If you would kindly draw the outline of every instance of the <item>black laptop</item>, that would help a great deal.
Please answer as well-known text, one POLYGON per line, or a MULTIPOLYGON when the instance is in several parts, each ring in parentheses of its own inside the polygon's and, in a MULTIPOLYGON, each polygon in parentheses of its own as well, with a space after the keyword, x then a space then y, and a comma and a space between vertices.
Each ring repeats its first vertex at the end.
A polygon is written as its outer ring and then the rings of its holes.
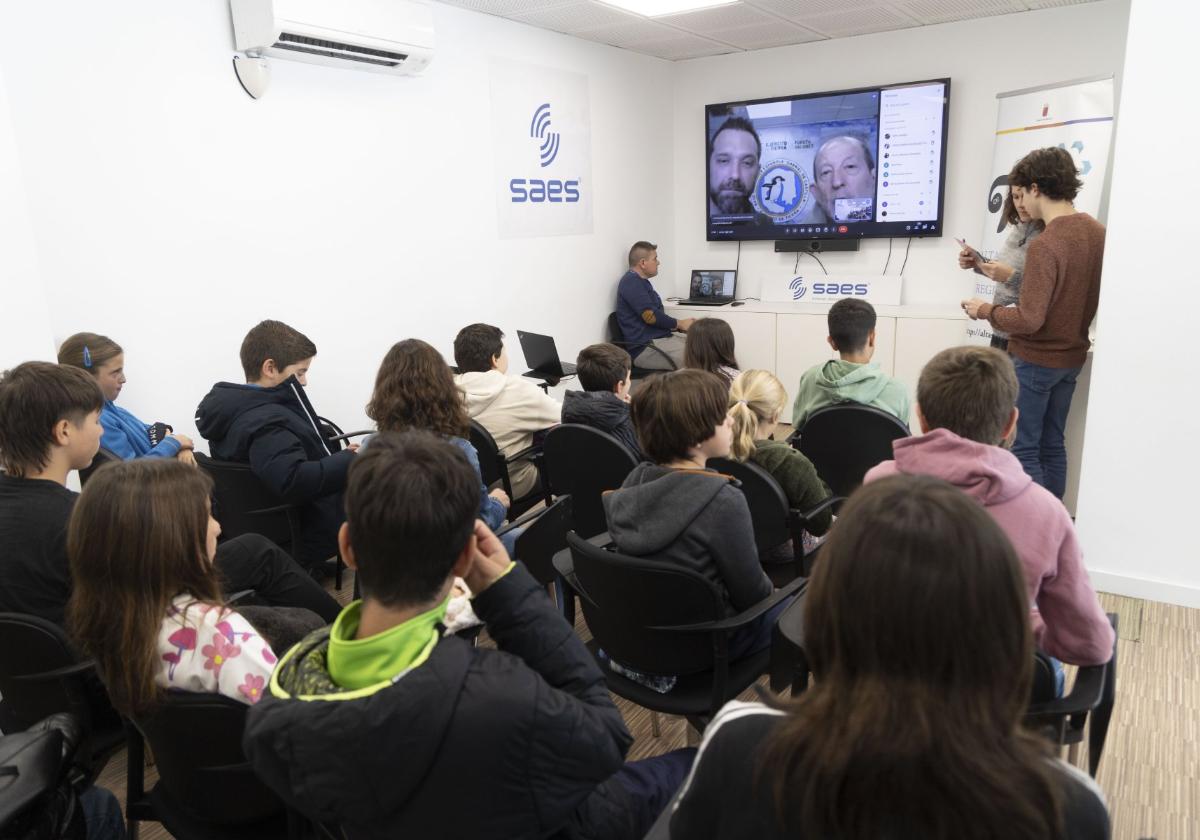
POLYGON ((719 306, 731 303, 735 299, 737 270, 692 270, 688 299, 680 301, 678 305, 701 306, 719 306))
POLYGON ((518 331, 518 336, 524 357, 531 370, 522 375, 534 378, 557 380, 576 373, 576 365, 561 362, 553 338, 549 336, 518 331))

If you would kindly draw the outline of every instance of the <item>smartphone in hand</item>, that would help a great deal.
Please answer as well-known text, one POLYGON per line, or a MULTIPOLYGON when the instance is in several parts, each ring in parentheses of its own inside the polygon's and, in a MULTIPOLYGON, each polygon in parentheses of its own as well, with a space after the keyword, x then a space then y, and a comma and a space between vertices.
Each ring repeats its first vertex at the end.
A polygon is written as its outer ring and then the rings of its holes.
POLYGON ((991 260, 983 256, 978 250, 967 244, 964 239, 955 237, 955 240, 962 248, 968 251, 974 260, 980 263, 984 263, 991 262, 991 260))

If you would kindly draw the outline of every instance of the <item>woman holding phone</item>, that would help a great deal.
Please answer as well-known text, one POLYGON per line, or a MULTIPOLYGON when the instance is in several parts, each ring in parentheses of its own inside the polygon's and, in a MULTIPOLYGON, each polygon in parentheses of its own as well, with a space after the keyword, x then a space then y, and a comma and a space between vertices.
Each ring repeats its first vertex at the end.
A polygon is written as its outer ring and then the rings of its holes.
MULTIPOLYGON (((1044 230, 1043 222, 1032 219, 1023 209, 1010 188, 1001 211, 1002 217, 1011 229, 995 260, 986 261, 981 258, 978 252, 964 244, 958 255, 959 268, 971 269, 996 283, 992 303, 997 306, 1016 305, 1019 296, 1028 244, 1044 230)), ((1007 352, 1008 335, 993 326, 991 346, 1007 352)))

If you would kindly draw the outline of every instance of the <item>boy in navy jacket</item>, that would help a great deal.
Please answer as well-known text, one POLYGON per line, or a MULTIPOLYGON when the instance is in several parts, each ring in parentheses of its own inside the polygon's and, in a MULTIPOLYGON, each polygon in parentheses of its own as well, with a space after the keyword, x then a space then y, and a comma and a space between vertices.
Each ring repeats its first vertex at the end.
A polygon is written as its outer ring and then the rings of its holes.
POLYGON ((249 464, 253 473, 286 502, 301 505, 302 525, 299 545, 293 547, 298 563, 311 571, 323 570, 321 564, 337 553, 336 534, 344 518, 341 498, 348 468, 358 445, 334 453, 320 431, 318 416, 304 390, 316 347, 306 336, 280 321, 265 320, 251 329, 244 339, 240 355, 248 384, 218 382, 200 403, 196 418, 198 431, 209 442, 212 458, 249 464))

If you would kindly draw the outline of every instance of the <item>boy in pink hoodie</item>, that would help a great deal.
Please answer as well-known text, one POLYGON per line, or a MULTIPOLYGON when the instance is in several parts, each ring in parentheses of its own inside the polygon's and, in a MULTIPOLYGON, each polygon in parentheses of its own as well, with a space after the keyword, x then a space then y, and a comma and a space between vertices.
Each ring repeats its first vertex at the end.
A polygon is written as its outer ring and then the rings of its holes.
POLYGON ((1076 665, 1105 664, 1112 656, 1114 633, 1089 581, 1074 525, 1059 499, 1031 480, 1009 448, 1016 428, 1018 384, 1011 359, 991 347, 966 346, 948 349, 934 356, 923 369, 918 383, 917 416, 922 434, 893 442, 895 460, 883 462, 867 473, 864 483, 899 473, 931 475, 948 481, 984 506, 1007 534, 1022 561, 1031 602, 1034 633, 1040 648, 1051 656, 1076 665))

